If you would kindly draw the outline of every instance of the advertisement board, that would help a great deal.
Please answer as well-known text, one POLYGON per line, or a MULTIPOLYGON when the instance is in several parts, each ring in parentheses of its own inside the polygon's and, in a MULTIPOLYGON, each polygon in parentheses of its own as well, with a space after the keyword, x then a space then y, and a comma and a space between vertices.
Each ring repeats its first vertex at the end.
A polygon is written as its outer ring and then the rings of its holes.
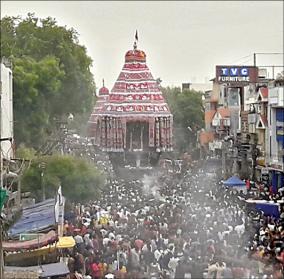
POLYGON ((225 65, 217 65, 216 68, 216 79, 217 83, 226 83, 231 85, 232 86, 243 86, 248 84, 251 83, 257 82, 258 76, 258 68, 253 66, 239 66, 229 65, 231 66, 225 65))

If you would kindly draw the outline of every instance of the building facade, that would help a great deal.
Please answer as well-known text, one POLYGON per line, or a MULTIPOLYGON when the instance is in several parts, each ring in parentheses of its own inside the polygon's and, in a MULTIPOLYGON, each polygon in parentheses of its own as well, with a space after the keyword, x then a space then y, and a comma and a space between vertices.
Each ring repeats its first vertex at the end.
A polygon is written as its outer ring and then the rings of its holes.
POLYGON ((254 179, 268 187, 275 193, 279 190, 278 189, 284 186, 283 164, 284 134, 284 127, 283 123, 284 115, 283 92, 283 80, 271 80, 260 83, 258 83, 253 87, 247 87, 246 102, 245 110, 248 111, 248 135, 250 139, 249 143, 250 150, 255 152, 250 152, 248 159, 254 162, 254 167, 251 171, 254 179))
POLYGON ((211 137, 207 137, 210 142, 201 142, 204 148, 209 150, 211 154, 221 155, 223 149, 223 139, 233 137, 235 144, 237 141, 238 137, 241 133, 243 134, 248 132, 247 121, 247 116, 248 112, 245 112, 244 108, 245 104, 244 95, 244 88, 251 83, 255 83, 258 79, 258 68, 249 66, 229 66, 225 65, 223 66, 216 66, 216 76, 213 80, 213 87, 211 92, 207 92, 205 96, 205 130, 200 135, 209 133, 211 137))
POLYGON ((1 141, 1 154, 4 159, 10 159, 14 154, 12 143, 13 139, 13 104, 13 77, 11 67, 8 60, 2 59, 1 64, 1 76, 0 74, 1 79, 0 88, 0 101, 1 105, 0 114, 0 131, 1 139, 6 138, 11 138, 11 141, 7 140, 1 141))
POLYGON ((284 186, 283 159, 284 161, 284 130, 283 77, 277 80, 267 79, 265 73, 265 69, 258 69, 258 67, 244 66, 216 66, 216 76, 213 80, 213 86, 212 90, 206 92, 204 104, 205 110, 205 130, 200 132, 200 144, 210 154, 222 156, 224 164, 223 168, 229 168, 230 174, 238 173, 242 178, 255 180, 269 187, 275 192, 280 188, 284 186))
POLYGON ((277 192, 278 188, 284 187, 284 89, 283 91, 284 81, 282 80, 276 80, 269 89, 268 100, 268 128, 266 134, 266 165, 269 171, 271 181, 271 185, 274 192, 277 192))

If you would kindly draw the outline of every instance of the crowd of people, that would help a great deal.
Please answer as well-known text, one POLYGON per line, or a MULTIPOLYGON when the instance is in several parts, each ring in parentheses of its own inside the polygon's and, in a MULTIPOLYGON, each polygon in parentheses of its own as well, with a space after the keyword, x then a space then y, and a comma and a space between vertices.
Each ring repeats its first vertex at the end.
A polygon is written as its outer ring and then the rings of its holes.
POLYGON ((76 244, 75 248, 66 252, 71 278, 86 278, 90 279, 113 278, 171 278, 175 279, 196 278, 273 278, 278 279, 283 278, 284 250, 283 240, 284 234, 284 214, 277 220, 270 216, 266 216, 246 206, 244 194, 227 189, 214 177, 209 177, 206 172, 198 171, 192 171, 182 177, 155 173, 140 180, 129 181, 121 179, 110 179, 101 197, 84 204, 76 204, 66 215, 64 230, 65 235, 70 235, 74 237, 76 244))

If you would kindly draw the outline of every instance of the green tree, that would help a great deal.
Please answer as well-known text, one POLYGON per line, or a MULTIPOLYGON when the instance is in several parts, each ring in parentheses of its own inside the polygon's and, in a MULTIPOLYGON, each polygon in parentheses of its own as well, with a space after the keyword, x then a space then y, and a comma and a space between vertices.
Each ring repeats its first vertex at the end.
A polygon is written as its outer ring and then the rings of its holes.
POLYGON ((22 58, 14 58, 15 64, 13 71, 14 77, 14 95, 15 129, 16 141, 19 143, 24 142, 30 146, 34 146, 42 141, 40 140, 45 138, 47 130, 52 123, 52 107, 58 96, 59 96, 62 85, 61 79, 65 73, 59 68, 58 60, 54 57, 46 57, 38 62, 29 57, 24 57, 22 58))
POLYGON ((166 88, 162 88, 162 91, 170 107, 171 111, 173 115, 174 123, 174 138, 176 147, 179 152, 183 152, 189 149, 190 146, 195 148, 196 140, 196 132, 201 129, 204 125, 204 110, 202 100, 202 93, 192 90, 187 90, 181 91, 181 87, 174 87, 172 88, 168 87, 166 88))
POLYGON ((69 29, 57 25, 56 20, 49 17, 45 19, 40 19, 29 13, 26 18, 14 17, 4 17, 1 21, 1 57, 6 57, 11 59, 13 65, 14 87, 15 134, 17 144, 24 143, 28 146, 37 147, 41 144, 49 133, 52 125, 54 117, 61 118, 70 112, 75 115, 85 115, 82 121, 87 122, 86 117, 92 108, 94 100, 93 94, 95 87, 90 68, 92 61, 88 55, 85 47, 79 44, 78 39, 78 34, 73 28, 69 29))
POLYGON ((24 159, 31 160, 36 158, 36 150, 32 148, 26 148, 23 144, 19 146, 16 151, 16 158, 19 158, 24 159))
POLYGON ((60 184, 62 187, 63 194, 69 201, 87 201, 99 196, 100 192, 104 184, 105 179, 103 174, 91 163, 83 159, 70 156, 64 156, 56 154, 51 156, 42 156, 34 159, 29 169, 24 172, 22 182, 23 191, 29 191, 38 200, 40 200, 42 195, 42 185, 44 185, 46 196, 47 198, 54 197, 60 184))

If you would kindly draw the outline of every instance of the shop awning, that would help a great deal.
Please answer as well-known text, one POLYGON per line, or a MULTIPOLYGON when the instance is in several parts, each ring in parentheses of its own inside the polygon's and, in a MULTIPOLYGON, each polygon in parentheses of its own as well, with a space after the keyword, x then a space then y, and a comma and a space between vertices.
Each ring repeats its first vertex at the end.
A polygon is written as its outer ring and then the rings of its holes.
POLYGON ((8 233, 10 237, 16 237, 23 233, 42 232, 50 230, 51 227, 55 225, 55 199, 49 199, 42 202, 36 204, 32 206, 24 208, 22 214, 21 218, 9 229, 8 233))
POLYGON ((39 236, 38 238, 26 241, 9 241, 3 242, 3 250, 6 251, 15 251, 30 250, 39 248, 53 243, 57 241, 58 238, 56 233, 54 232, 56 231, 51 231, 46 234, 39 236))
POLYGON ((240 179, 240 178, 236 176, 233 176, 231 177, 222 183, 226 186, 246 186, 246 183, 240 179))
POLYGON ((56 243, 56 247, 60 249, 69 248, 71 248, 75 246, 75 241, 73 237, 71 236, 68 236, 64 237, 59 237, 59 241, 56 243))

